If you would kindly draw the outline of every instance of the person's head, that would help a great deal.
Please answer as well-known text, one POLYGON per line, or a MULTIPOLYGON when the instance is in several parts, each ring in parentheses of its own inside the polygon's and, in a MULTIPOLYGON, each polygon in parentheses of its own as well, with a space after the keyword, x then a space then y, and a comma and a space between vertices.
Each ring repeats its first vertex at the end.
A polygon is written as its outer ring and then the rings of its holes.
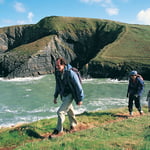
POLYGON ((133 79, 135 79, 137 76, 137 71, 134 70, 130 72, 129 76, 133 79))
POLYGON ((66 62, 64 58, 57 58, 56 61, 56 68, 58 71, 63 72, 64 68, 65 68, 66 62))

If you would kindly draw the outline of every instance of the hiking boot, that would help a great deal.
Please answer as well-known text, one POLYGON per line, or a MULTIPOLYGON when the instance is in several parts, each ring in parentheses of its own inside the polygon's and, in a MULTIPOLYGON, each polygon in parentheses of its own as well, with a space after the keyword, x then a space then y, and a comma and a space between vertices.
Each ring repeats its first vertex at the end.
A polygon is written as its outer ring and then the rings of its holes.
POLYGON ((133 116, 133 112, 129 112, 130 116, 133 116))
POLYGON ((56 129, 51 133, 54 134, 58 134, 60 132, 56 129))
POLYGON ((71 131, 70 130, 65 128, 63 128, 63 131, 67 133, 71 131))
POLYGON ((50 140, 51 138, 55 138, 63 135, 66 134, 62 131, 63 132, 58 132, 54 134, 54 132, 49 136, 50 140))
POLYGON ((143 111, 138 112, 141 114, 139 115, 143 115, 143 111))
POLYGON ((70 126, 70 132, 73 132, 77 131, 76 127, 74 126, 70 126))

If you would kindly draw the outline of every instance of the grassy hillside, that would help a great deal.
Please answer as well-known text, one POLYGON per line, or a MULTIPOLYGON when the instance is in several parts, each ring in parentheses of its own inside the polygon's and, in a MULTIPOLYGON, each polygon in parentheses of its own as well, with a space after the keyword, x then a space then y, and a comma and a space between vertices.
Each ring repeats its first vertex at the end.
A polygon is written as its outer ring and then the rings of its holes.
MULTIPOLYGON (((104 47, 100 46, 99 52, 97 53, 95 59, 93 56, 93 60, 100 61, 110 61, 115 63, 122 62, 133 62, 146 64, 150 64, 149 58, 150 60, 150 49, 149 45, 150 41, 150 26, 142 25, 134 25, 123 23, 116 22, 108 20, 96 19, 86 18, 64 17, 58 17, 55 16, 51 17, 47 17, 43 19, 33 26, 33 30, 38 30, 39 28, 39 33, 42 32, 44 37, 48 35, 61 34, 64 32, 69 32, 69 33, 74 39, 79 40, 78 36, 82 33, 79 32, 85 32, 91 34, 86 36, 93 36, 91 35, 98 32, 97 39, 100 35, 101 37, 97 43, 99 45, 104 45, 104 47), (107 45, 103 44, 110 40, 111 39, 117 36, 117 37, 112 43, 108 43, 107 45), (118 30, 117 26, 123 27, 121 34, 118 30), (113 32, 111 36, 107 36, 107 34, 115 30, 117 32, 113 32), (103 39, 106 35, 107 37, 108 38, 103 39)), ((46 42, 41 38, 34 42, 30 44, 30 43, 14 49, 14 50, 23 51, 27 51, 24 49, 32 49, 36 48, 35 52, 43 48, 48 42, 48 39, 46 42), (36 45, 38 45, 37 49, 36 45), (35 44, 38 43, 39 41, 39 44, 35 44)), ((90 42, 89 45, 91 44, 90 42)), ((95 51, 94 49, 93 52, 95 51)))
POLYGON ((150 41, 150 26, 135 25, 131 25, 127 24, 124 26, 126 26, 124 34, 121 34, 117 40, 113 43, 107 46, 98 54, 96 58, 97 60, 102 59, 117 62, 133 62, 146 64, 150 64, 150 49, 149 45, 150 41))
MULTIPOLYGON (((44 138, 43 139, 43 135, 48 135, 54 128, 56 124, 56 118, 50 119, 46 119, 32 123, 18 126, 10 128, 4 128, 0 130, 0 148, 1 150, 5 148, 11 149, 22 150, 50 150, 48 149, 55 150, 97 150, 101 149, 106 150, 120 150, 125 149, 125 150, 129 149, 134 150, 149 150, 150 144, 149 142, 150 138, 150 114, 148 114, 146 106, 144 108, 145 115, 140 116, 135 110, 134 117, 129 117, 127 110, 127 108, 122 108, 102 111, 90 112, 86 112, 77 116, 78 121, 84 126, 80 131, 72 133, 68 133, 60 137, 52 139, 44 138)), ((68 128, 69 126, 68 121, 67 119, 63 127, 68 128)))
POLYGON ((3 28, 0 29, 1 38, 4 38, 0 46, 0 53, 1 51, 0 60, 0 76, 9 77, 9 78, 16 77, 20 77, 25 76, 46 74, 54 71, 54 60, 59 56, 65 57, 69 63, 81 69, 88 63, 89 64, 89 68, 88 72, 90 77, 96 77, 125 78, 128 76, 128 72, 132 70, 136 70, 143 75, 146 80, 150 80, 149 74, 150 66, 150 49, 149 45, 150 41, 150 26, 139 25, 135 25, 117 22, 109 20, 88 18, 66 17, 50 16, 52 17, 46 17, 41 20, 36 24, 33 25, 15 26, 3 28), (51 66, 50 69, 46 67, 44 66, 51 66), (43 61, 45 58, 46 62, 43 61))
POLYGON ((142 25, 138 25, 122 23, 117 22, 108 20, 98 19, 85 18, 65 17, 54 17, 51 19, 48 17, 41 20, 38 24, 39 26, 43 25, 44 28, 48 30, 52 29, 58 32, 70 32, 73 37, 76 38, 76 37, 81 31, 85 31, 91 33, 95 32, 99 34, 97 35, 102 37, 97 42, 98 45, 101 45, 101 43, 104 43, 117 35, 117 37, 113 42, 108 44, 109 45, 105 45, 103 49, 99 49, 99 54, 98 52, 94 60, 107 60, 117 62, 133 62, 146 64, 150 64, 150 49, 149 45, 150 41, 150 26, 142 25), (122 33, 119 32, 117 26, 123 27, 122 33), (111 36, 107 36, 107 34, 115 30, 117 32, 113 32, 111 36), (107 37, 105 40, 103 39, 106 35, 107 37))

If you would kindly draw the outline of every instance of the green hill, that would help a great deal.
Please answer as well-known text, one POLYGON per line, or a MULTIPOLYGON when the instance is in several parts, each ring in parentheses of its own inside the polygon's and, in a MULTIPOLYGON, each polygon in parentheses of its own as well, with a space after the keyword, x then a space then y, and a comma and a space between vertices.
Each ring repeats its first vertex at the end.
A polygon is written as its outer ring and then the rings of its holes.
POLYGON ((108 59, 110 59, 114 61, 116 60, 117 61, 133 62, 146 64, 150 64, 150 49, 149 45, 150 37, 150 26, 131 25, 126 25, 125 32, 113 43, 107 46, 98 54, 97 59, 100 57, 107 60, 108 59))
POLYGON ((135 25, 117 22, 108 20, 85 18, 67 17, 62 17, 52 16, 41 19, 37 24, 17 26, 13 26, 4 28, 0 28, 0 76, 5 77, 15 77, 34 76, 52 73, 54 69, 54 62, 57 57, 61 56, 66 58, 68 62, 75 66, 79 66, 78 67, 84 75, 85 64, 88 64, 87 73, 92 77, 106 77, 123 79, 124 78, 128 79, 128 73, 132 70, 136 70, 143 75, 144 79, 150 80, 149 71, 150 73, 150 50, 149 46, 150 38, 150 26, 139 25, 135 25))

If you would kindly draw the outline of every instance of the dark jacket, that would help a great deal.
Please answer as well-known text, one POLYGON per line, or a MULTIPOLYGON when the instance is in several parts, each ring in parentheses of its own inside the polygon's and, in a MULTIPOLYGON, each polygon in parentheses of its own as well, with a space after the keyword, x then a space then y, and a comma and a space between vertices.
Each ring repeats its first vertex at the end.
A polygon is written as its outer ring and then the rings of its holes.
POLYGON ((144 89, 144 82, 140 77, 136 77, 135 82, 132 82, 134 81, 130 78, 129 82, 128 89, 127 93, 130 95, 133 95, 142 96, 142 93, 144 89))
POLYGON ((74 99, 76 102, 77 103, 83 100, 84 96, 83 89, 79 79, 76 73, 72 70, 71 69, 72 67, 69 63, 67 66, 66 64, 64 71, 63 78, 61 77, 61 73, 59 71, 55 71, 56 86, 55 89, 54 97, 57 98, 60 93, 61 98, 62 96, 66 96, 71 93, 72 94, 74 99))

